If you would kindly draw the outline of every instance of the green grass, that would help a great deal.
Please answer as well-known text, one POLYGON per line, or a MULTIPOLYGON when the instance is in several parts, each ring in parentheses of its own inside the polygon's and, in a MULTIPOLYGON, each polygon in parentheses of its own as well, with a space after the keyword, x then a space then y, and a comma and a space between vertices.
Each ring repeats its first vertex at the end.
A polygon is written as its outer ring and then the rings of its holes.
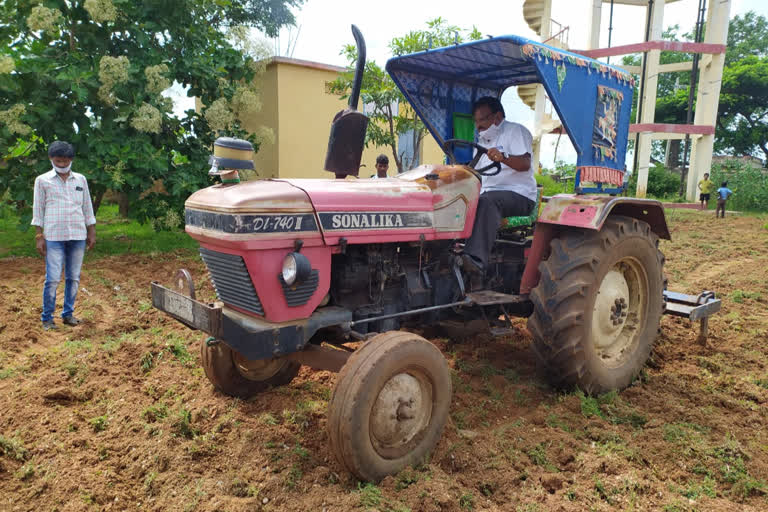
MULTIPOLYGON (((195 249, 198 243, 182 230, 156 232, 150 225, 142 225, 135 221, 123 218, 118 215, 118 205, 102 204, 97 215, 96 234, 96 246, 88 253, 90 257, 101 257, 113 254, 167 252, 178 249, 195 249)), ((3 204, 0 208, 0 258, 13 257, 37 257, 35 245, 35 230, 30 227, 24 231, 19 230, 19 218, 11 208, 3 204)))

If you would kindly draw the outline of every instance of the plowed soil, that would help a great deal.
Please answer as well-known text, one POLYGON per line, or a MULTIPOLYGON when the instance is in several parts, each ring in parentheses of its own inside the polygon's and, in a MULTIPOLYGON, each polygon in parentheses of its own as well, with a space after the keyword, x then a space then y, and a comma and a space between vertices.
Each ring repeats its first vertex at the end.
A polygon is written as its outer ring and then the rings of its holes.
POLYGON ((697 343, 697 327, 686 320, 665 316, 649 363, 636 383, 626 390, 596 398, 551 390, 536 372, 524 319, 516 320, 514 332, 500 339, 482 335, 467 340, 431 338, 446 356, 453 371, 454 397, 449 424, 430 461, 373 485, 356 481, 336 463, 326 441, 327 404, 337 376, 304 368, 292 383, 243 402, 213 390, 200 367, 199 347, 204 337, 152 309, 148 290, 152 279, 169 283, 177 267, 187 267, 196 277, 203 298, 214 295, 194 252, 86 259, 76 313, 85 320, 80 326, 44 333, 39 322, 44 269, 41 259, 0 259, 0 510, 313 511, 379 510, 393 512, 483 510, 528 511, 641 510, 768 511, 768 228, 765 217, 733 216, 717 221, 711 213, 668 211, 673 241, 662 243, 670 289, 687 293, 716 290, 723 299, 723 310, 712 319, 706 345, 697 343))

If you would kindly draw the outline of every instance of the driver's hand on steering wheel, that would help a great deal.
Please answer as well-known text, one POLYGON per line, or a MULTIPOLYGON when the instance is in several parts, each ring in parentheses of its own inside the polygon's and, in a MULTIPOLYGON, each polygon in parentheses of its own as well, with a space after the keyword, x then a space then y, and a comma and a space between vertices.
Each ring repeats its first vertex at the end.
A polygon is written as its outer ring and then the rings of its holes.
POLYGON ((487 155, 489 159, 493 162, 499 162, 503 161, 505 157, 504 156, 502 152, 495 148, 489 148, 487 151, 487 155))

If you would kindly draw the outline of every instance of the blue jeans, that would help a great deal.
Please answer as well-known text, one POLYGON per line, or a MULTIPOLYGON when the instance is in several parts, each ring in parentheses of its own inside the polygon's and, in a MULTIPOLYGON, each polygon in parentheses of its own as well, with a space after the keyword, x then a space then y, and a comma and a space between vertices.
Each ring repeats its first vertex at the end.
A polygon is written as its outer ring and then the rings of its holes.
POLYGON ((46 240, 46 277, 43 294, 43 311, 41 317, 42 322, 52 321, 56 304, 56 291, 62 275, 62 268, 65 267, 65 296, 62 314, 62 318, 72 316, 79 286, 80 274, 86 244, 86 240, 52 241, 46 240))

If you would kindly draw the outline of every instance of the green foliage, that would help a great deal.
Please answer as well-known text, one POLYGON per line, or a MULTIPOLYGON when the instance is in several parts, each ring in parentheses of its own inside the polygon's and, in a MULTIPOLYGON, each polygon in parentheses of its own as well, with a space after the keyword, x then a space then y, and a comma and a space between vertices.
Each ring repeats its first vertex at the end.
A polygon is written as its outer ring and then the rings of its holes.
POLYGON ((209 149, 219 130, 235 136, 245 136, 239 115, 253 110, 254 101, 242 101, 258 69, 252 56, 255 52, 239 37, 247 27, 255 27, 274 35, 281 26, 294 23, 290 8, 301 4, 304 0, 284 0, 236 2, 209 0, 155 2, 150 0, 87 3, 52 0, 42 5, 23 0, 10 0, 0 3, 0 158, 7 162, 0 175, 0 196, 8 191, 24 226, 30 220, 34 177, 50 169, 46 146, 57 139, 70 141, 77 147, 73 170, 87 176, 96 207, 107 190, 125 192, 132 207, 131 214, 141 221, 155 220, 155 227, 174 227, 180 224, 183 202, 190 193, 211 183, 206 171, 209 149), (180 119, 173 114, 172 101, 162 91, 175 82, 208 107, 199 113, 189 109, 180 119), (231 118, 228 125, 212 114, 214 105, 231 118), (167 195, 152 187, 160 179, 167 195))
POLYGON ((0 436, 0 455, 7 456, 19 461, 27 460, 29 456, 29 452, 24 446, 22 442, 16 439, 7 438, 1 435, 0 436))
POLYGON ((736 155, 750 155, 760 151, 764 160, 768 158, 768 90, 768 56, 760 57, 750 55, 724 68, 717 123, 717 150, 736 155))
POLYGON ((727 181, 729 187, 734 193, 728 200, 728 208, 741 211, 753 211, 768 212, 768 173, 765 169, 761 169, 747 163, 735 161, 713 166, 710 178, 718 188, 722 182, 727 181))
MULTIPOLYGON (((647 190, 648 196, 660 199, 673 198, 678 195, 680 187, 680 175, 671 172, 661 165, 653 165, 649 167, 648 175, 647 190)), ((636 190, 637 184, 637 173, 633 173, 630 177, 629 181, 628 190, 632 191, 636 190)))
MULTIPOLYGON (((89 258, 95 256, 99 257, 127 253, 143 253, 168 252, 179 249, 195 249, 198 242, 190 237, 181 229, 157 232, 149 225, 142 225, 135 221, 131 221, 118 217, 118 206, 109 204, 101 207, 97 215, 96 234, 97 240, 95 248, 87 252, 89 258)), ((17 227, 23 220, 13 208, 6 204, 0 204, 0 258, 15 256, 26 257, 38 257, 35 247, 34 230, 19 231, 17 227)))
POLYGON ((474 510, 475 505, 474 500, 474 495, 471 493, 463 493, 459 500, 460 509, 465 510, 470 510, 470 511, 474 510))
POLYGON ((363 483, 358 483, 359 502, 360 506, 365 508, 372 507, 376 507, 381 503, 382 497, 382 492, 375 484, 369 483, 361 484, 363 483))
MULTIPOLYGON (((418 154, 426 129, 386 71, 375 62, 367 61, 361 87, 360 96, 370 120, 366 135, 366 145, 390 146, 399 173, 404 171, 403 152, 398 151, 398 137, 413 130, 415 154, 418 154)), ((476 28, 470 31, 448 24, 446 20, 439 17, 427 22, 427 30, 412 31, 401 37, 393 38, 388 46, 394 55, 402 55, 426 50, 431 47, 437 48, 468 40, 478 40, 482 36, 476 28)), ((348 98, 354 79, 354 72, 358 49, 353 45, 346 45, 341 52, 349 62, 349 67, 331 86, 331 91, 337 94, 343 99, 348 98)))
POLYGON ((199 432, 192 425, 191 411, 187 409, 183 405, 179 407, 176 413, 171 426, 176 434, 188 439, 194 438, 199 432))
POLYGON ((141 414, 142 419, 149 423, 153 423, 161 420, 168 416, 169 411, 166 405, 162 403, 158 403, 144 409, 141 414))
POLYGON ((106 415, 95 417, 88 420, 91 427, 94 432, 99 432, 103 431, 107 428, 108 424, 108 419, 106 415))
POLYGON ((731 300, 737 303, 743 303, 745 299, 759 301, 761 298, 761 294, 757 292, 743 291, 745 290, 737 289, 732 292, 730 296, 731 300))
POLYGON ((743 15, 737 15, 730 19, 728 34, 725 62, 726 68, 732 63, 750 56, 764 56, 768 54, 768 21, 764 16, 758 15, 753 11, 749 11, 743 15))

